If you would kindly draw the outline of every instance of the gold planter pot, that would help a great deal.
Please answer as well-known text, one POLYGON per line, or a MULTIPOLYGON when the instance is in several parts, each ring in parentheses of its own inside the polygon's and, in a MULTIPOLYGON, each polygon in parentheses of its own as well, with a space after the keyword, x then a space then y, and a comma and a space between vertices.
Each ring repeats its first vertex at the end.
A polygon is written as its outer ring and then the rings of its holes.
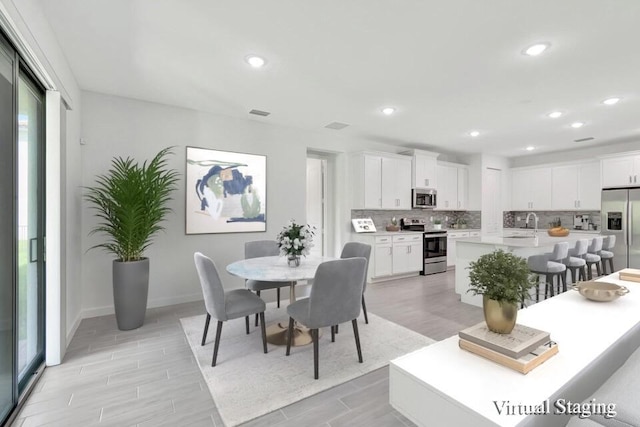
POLYGON ((518 309, 517 304, 503 302, 491 299, 486 296, 483 296, 483 309, 485 320, 489 329, 494 332, 502 334, 509 334, 513 329, 516 323, 518 309))

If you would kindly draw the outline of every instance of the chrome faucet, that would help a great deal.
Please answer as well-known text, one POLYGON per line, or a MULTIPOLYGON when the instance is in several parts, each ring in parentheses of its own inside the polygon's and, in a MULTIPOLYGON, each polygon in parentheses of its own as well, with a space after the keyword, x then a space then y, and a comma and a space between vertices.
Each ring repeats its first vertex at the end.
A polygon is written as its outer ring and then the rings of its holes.
POLYGON ((528 227, 529 219, 532 215, 534 218, 534 235, 537 235, 538 229, 538 223, 539 219, 536 213, 532 212, 529 212, 526 217, 525 223, 528 227))

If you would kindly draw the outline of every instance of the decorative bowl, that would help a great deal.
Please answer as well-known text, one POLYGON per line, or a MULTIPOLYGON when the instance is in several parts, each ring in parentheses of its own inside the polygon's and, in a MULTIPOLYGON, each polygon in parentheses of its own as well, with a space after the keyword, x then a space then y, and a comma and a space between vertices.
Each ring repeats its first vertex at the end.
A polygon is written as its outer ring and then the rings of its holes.
POLYGON ((604 282, 588 281, 586 282, 579 282, 572 286, 572 289, 577 291, 586 298, 593 301, 604 302, 612 301, 630 292, 626 287, 617 285, 612 283, 604 282))
POLYGON ((400 230, 400 226, 388 225, 386 227, 386 231, 393 232, 398 232, 400 230))
POLYGON ((565 237, 569 235, 570 231, 569 229, 560 227, 555 227, 557 228, 551 228, 547 230, 548 235, 552 237, 565 237))

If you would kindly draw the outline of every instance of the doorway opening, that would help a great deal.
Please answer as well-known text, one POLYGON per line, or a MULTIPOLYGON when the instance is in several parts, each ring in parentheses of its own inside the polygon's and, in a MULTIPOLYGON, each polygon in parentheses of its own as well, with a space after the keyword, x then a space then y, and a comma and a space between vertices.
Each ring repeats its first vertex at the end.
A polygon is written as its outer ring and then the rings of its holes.
POLYGON ((306 212, 307 223, 315 228, 314 246, 311 250, 311 255, 324 256, 329 256, 333 254, 333 226, 334 220, 331 214, 334 205, 332 172, 335 167, 335 160, 333 155, 327 153, 311 152, 307 152, 307 165, 306 212))

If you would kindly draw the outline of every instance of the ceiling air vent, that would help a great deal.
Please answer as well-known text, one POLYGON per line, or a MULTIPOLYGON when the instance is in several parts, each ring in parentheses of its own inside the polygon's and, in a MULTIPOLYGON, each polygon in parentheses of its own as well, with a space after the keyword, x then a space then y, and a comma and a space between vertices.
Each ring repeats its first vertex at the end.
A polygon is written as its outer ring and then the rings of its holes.
POLYGON ((253 109, 248 113, 251 114, 265 117, 270 115, 271 113, 269 112, 253 109))
POLYGON ((349 125, 344 123, 338 122, 332 122, 325 126, 325 128, 337 130, 341 130, 349 126, 349 125))
POLYGON ((574 140, 574 142, 584 142, 589 141, 594 139, 594 137, 589 137, 585 138, 579 139, 574 140))

